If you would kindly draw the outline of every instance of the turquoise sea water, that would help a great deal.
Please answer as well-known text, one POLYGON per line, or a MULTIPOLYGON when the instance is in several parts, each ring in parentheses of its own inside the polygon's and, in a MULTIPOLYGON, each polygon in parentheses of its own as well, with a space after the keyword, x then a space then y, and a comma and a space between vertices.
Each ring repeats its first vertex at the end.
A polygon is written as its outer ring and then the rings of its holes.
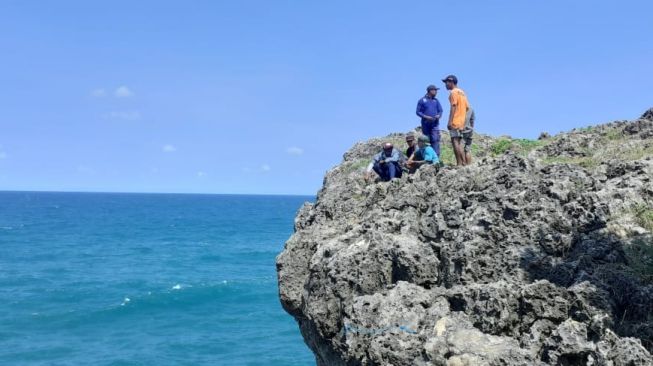
POLYGON ((313 197, 127 194, 0 192, 0 365, 314 365, 314 358, 304 343, 294 320, 282 310, 278 300, 274 259, 291 233, 294 215, 303 202, 313 197))

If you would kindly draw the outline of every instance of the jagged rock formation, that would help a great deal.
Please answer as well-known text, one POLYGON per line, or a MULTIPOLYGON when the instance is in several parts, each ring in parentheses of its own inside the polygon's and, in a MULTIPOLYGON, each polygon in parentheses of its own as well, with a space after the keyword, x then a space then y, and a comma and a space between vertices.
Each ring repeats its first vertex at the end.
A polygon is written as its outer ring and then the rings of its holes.
POLYGON ((463 168, 426 166, 413 175, 387 183, 366 183, 361 177, 361 170, 383 140, 402 140, 402 133, 358 144, 345 154, 343 163, 328 172, 315 204, 304 204, 295 221, 295 232, 277 259, 280 298, 284 309, 296 318, 304 338, 321 365, 652 365, 653 331, 653 109, 637 120, 581 129, 536 141, 481 137, 475 164, 463 168))

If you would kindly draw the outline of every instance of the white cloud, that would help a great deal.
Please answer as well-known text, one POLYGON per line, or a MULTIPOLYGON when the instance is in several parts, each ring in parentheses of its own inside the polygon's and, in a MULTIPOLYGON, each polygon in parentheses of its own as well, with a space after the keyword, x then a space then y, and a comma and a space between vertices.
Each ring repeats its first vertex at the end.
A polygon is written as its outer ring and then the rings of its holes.
POLYGON ((112 111, 105 115, 106 118, 115 119, 119 119, 132 121, 139 120, 141 119, 141 115, 139 111, 135 110, 132 110, 128 111, 112 111))
POLYGON ((290 147, 286 149, 286 152, 291 155, 295 155, 298 156, 303 154, 304 152, 305 151, 301 148, 297 147, 290 147))
POLYGON ((115 97, 122 98, 130 97, 134 95, 134 92, 131 90, 126 86, 119 86, 114 92, 115 97))
POLYGON ((202 171, 198 171, 197 173, 197 177, 202 178, 206 176, 207 174, 207 173, 202 171))
POLYGON ((102 88, 99 88, 92 91, 91 92, 91 96, 96 97, 103 97, 107 95, 106 90, 102 88))
POLYGON ((167 144, 162 147, 162 151, 165 152, 170 153, 178 151, 176 150, 178 149, 174 146, 175 145, 167 144))
POLYGON ((260 168, 262 172, 267 172, 271 171, 271 167, 267 164, 262 164, 260 168))

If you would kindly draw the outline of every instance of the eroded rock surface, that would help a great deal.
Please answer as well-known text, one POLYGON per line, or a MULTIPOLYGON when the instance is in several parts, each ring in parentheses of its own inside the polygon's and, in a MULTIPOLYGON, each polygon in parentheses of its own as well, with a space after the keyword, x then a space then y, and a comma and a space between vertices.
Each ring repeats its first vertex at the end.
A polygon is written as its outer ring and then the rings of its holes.
MULTIPOLYGON (((328 172, 315 204, 305 204, 297 215, 294 233, 277 259, 280 298, 284 308, 297 320, 306 343, 315 352, 317 365, 653 365, 653 283, 651 261, 653 238, 646 214, 653 213, 653 119, 646 114, 636 121, 615 123, 546 138, 531 151, 491 153, 492 138, 482 137, 486 147, 473 165, 462 168, 425 166, 413 175, 387 183, 365 183, 358 161, 368 159, 383 139, 360 143, 346 153, 342 164, 328 172), (601 149, 614 153, 598 154, 601 149)), ((387 138, 402 139, 402 133, 387 138)))

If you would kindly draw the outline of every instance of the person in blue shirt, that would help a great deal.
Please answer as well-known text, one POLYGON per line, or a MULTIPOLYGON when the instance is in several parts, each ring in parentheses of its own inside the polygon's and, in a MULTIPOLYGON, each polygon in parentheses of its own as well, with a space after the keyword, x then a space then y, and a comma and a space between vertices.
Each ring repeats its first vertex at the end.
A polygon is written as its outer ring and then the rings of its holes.
POLYGON ((433 85, 429 85, 425 96, 420 99, 417 104, 416 113, 421 119, 421 126, 423 134, 429 137, 430 143, 438 156, 440 156, 440 139, 439 120, 443 112, 442 106, 436 97, 438 88, 433 85))
POLYGON ((408 159, 407 164, 410 173, 414 173, 419 167, 425 164, 439 164, 439 158, 437 154, 434 149, 430 145, 430 141, 429 137, 425 136, 420 136, 418 140, 418 145, 419 149, 413 153, 413 155, 408 159))
POLYGON ((366 178, 369 179, 372 171, 376 172, 383 181, 389 181, 395 178, 400 178, 402 175, 402 170, 400 165, 401 155, 400 151, 394 147, 390 142, 383 144, 383 150, 379 153, 375 155, 366 172, 366 178))

